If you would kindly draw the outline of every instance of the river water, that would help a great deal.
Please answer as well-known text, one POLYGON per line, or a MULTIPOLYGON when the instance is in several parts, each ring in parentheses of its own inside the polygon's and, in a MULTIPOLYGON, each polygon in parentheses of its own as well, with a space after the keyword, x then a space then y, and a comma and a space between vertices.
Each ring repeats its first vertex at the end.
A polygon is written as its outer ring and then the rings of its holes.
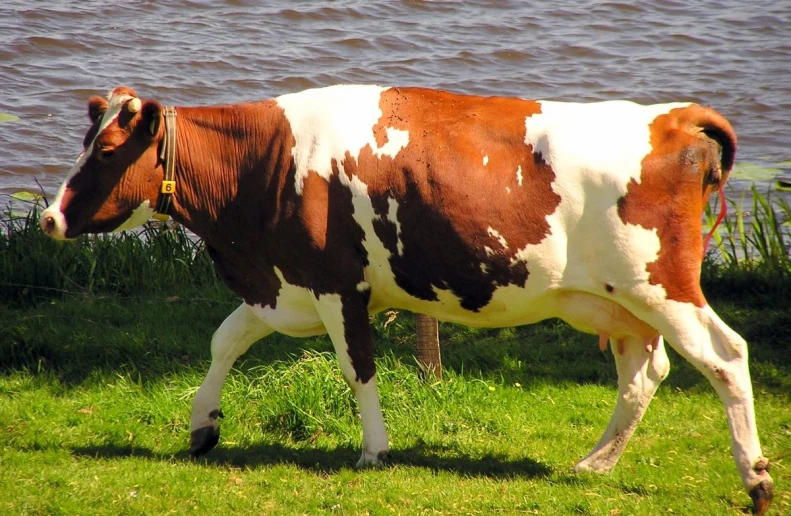
MULTIPOLYGON (((624 98, 646 103, 689 100, 714 107, 730 119, 739 136, 738 162, 760 167, 790 167, 791 115, 791 2, 728 0, 637 2, 613 1, 437 1, 349 0, 331 2, 230 0, 226 1, 121 2, 4 0, 0 8, 0 195, 37 190, 36 179, 51 198, 80 151, 82 138, 88 127, 86 100, 122 84, 133 87, 144 98, 155 98, 164 104, 202 105, 260 99, 311 87, 343 83, 428 86, 463 92, 573 101, 592 101, 624 98)), ((734 181, 737 189, 750 183, 734 181)))

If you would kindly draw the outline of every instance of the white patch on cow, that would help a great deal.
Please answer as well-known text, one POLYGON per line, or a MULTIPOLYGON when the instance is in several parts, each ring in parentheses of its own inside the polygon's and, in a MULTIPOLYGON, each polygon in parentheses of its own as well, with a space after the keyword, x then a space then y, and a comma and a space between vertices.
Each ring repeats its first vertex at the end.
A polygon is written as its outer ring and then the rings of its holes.
POLYGON ((666 377, 670 366, 661 337, 658 342, 657 349, 647 355, 640 339, 633 336, 619 340, 611 339, 619 378, 619 392, 615 409, 609 425, 591 453, 575 466, 575 471, 607 472, 613 469, 626 446, 631 435, 644 413, 661 381, 666 377))
MULTIPOLYGON (((381 244, 373 227, 373 220, 379 217, 374 212, 373 205, 367 192, 368 188, 366 184, 360 180, 358 176, 349 176, 342 164, 339 164, 339 181, 352 192, 353 216, 365 235, 363 243, 369 253, 373 252, 384 259, 389 258, 390 254, 381 244), (368 249, 375 241, 381 249, 368 249)), ((399 255, 403 254, 403 242, 401 238, 401 230, 400 223, 397 218, 398 203, 393 198, 388 198, 388 208, 387 219, 395 224, 397 239, 397 251, 399 255)))
POLYGON ((521 165, 519 165, 516 172, 517 184, 521 187, 523 183, 523 175, 521 167, 521 165))
POLYGON ((644 106, 628 101, 614 101, 585 104, 541 101, 542 113, 525 118, 527 144, 532 145, 534 153, 539 152, 546 162, 550 163, 558 176, 565 176, 567 172, 575 171, 591 179, 615 179, 627 182, 622 185, 625 194, 625 186, 629 179, 640 180, 641 161, 651 151, 649 125, 656 117, 675 108, 688 106, 688 103, 663 104, 644 106))
POLYGON ((409 135, 408 131, 391 127, 386 128, 386 133, 388 141, 380 148, 374 147, 374 155, 380 158, 383 156, 387 156, 393 158, 397 155, 399 151, 407 146, 409 142, 409 135))
POLYGON ((483 160, 483 166, 487 166, 489 161, 489 159, 488 155, 484 155, 483 160))
MULTIPOLYGON (((557 175, 551 189, 562 198, 557 210, 547 218, 552 233, 537 245, 528 245, 517 253, 517 260, 526 260, 531 270, 530 280, 537 288, 566 287, 599 292, 603 278, 629 287, 648 283, 646 264, 657 260, 660 244, 656 230, 623 223, 617 212, 617 200, 627 193, 627 186, 631 180, 640 181, 641 161, 651 152, 649 125, 659 115, 686 104, 642 106, 626 100, 589 104, 542 102, 542 113, 525 118, 526 132, 525 143, 531 145, 557 175)), ((659 286, 651 286, 653 297, 665 298, 664 290, 659 286)))
POLYGON ((397 213, 399 205, 397 201, 394 198, 390 197, 388 199, 388 207, 387 220, 394 224, 396 228, 397 242, 397 249, 399 256, 403 255, 403 251, 404 245, 401 237, 402 235, 400 222, 397 217, 397 213))
POLYGON ((360 197, 368 198, 368 186, 355 175, 350 175, 346 173, 345 168, 342 163, 338 163, 339 173, 339 179, 342 185, 346 186, 353 193, 353 198, 360 197))
POLYGON ((358 292, 364 292, 368 290, 370 290, 370 285, 367 281, 362 281, 357 284, 356 288, 358 292))
POLYGON ((256 316, 255 311, 251 306, 243 303, 230 315, 223 322, 213 335, 211 345, 212 360, 207 374, 193 401, 190 429, 194 431, 206 427, 211 427, 217 430, 219 426, 216 417, 210 417, 212 411, 219 409, 220 395, 223 384, 236 359, 246 351, 252 343, 272 333, 272 329, 265 324, 256 316))
POLYGON ((389 140, 380 148, 374 138, 373 129, 383 115, 379 104, 382 93, 388 88, 365 85, 339 85, 325 88, 313 89, 281 96, 276 99, 290 125, 296 142, 291 154, 296 164, 295 186, 296 192, 301 195, 305 178, 311 171, 328 180, 332 174, 332 160, 340 165, 349 155, 357 161, 361 150, 368 146, 372 149, 373 154, 379 157, 386 156, 393 158, 409 143, 409 132, 389 127, 385 129, 389 140))
POLYGON ((489 270, 489 268, 487 264, 482 262, 480 265, 480 268, 484 275, 488 274, 489 270))
POLYGON ((511 188, 509 187, 504 188, 506 189, 507 194, 510 194, 511 192, 511 188))
POLYGON ((349 355, 349 344, 346 340, 346 334, 343 313, 343 303, 339 294, 322 294, 315 301, 316 309, 323 321, 335 349, 345 381, 354 393, 359 405, 361 422, 363 429, 363 449, 361 458, 358 466, 378 463, 380 454, 388 450, 388 439, 380 406, 377 385, 375 376, 364 384, 356 380, 357 374, 349 355))
POLYGON ((52 238, 58 240, 66 240, 66 235, 65 234, 67 227, 65 220, 65 217, 59 207, 55 209, 51 206, 43 211, 40 218, 40 227, 52 238), (50 218, 55 223, 51 225, 48 222, 50 218))
MULTIPOLYGON (((52 204, 42 213, 42 221, 45 217, 52 216, 56 223, 56 230, 51 236, 65 235, 66 230, 65 219, 61 212, 61 204, 68 183, 82 168, 93 151, 95 136, 81 154, 80 154, 61 185, 52 204)), ((108 106, 100 123, 96 136, 97 136, 117 118, 126 102, 131 99, 136 98, 129 95, 120 95, 112 96, 112 91, 108 95, 108 106)))
POLYGON ((490 257, 496 255, 496 252, 491 248, 487 246, 484 246, 484 250, 487 256, 490 257))
POLYGON ((93 150, 93 139, 84 152, 81 152, 74 164, 71 168, 62 184, 61 184, 54 200, 44 213, 49 214, 50 211, 60 213, 60 206, 68 183, 84 165, 93 150))
POLYGON ((128 219, 118 227, 111 231, 113 232, 117 232, 136 228, 148 221, 155 212, 149 200, 146 200, 138 206, 132 213, 128 219))
POLYGON ((315 297, 309 289, 293 285, 286 281, 280 269, 275 266, 274 271, 281 284, 276 303, 276 309, 269 306, 256 305, 252 308, 258 317, 274 330, 287 335, 297 337, 303 337, 322 334, 326 332, 314 304, 315 297))
MULTIPOLYGON (((340 167, 341 182, 351 188, 353 194, 352 199, 353 215, 354 219, 363 231, 364 236, 362 243, 368 254, 369 265, 365 272, 366 281, 371 285, 377 284, 377 290, 372 293, 381 295, 383 300, 388 298, 386 291, 400 291, 395 285, 395 281, 393 273, 389 266, 389 260, 391 253, 377 236, 374 227, 374 221, 381 220, 381 216, 375 213, 371 200, 367 193, 367 186, 355 176, 353 179, 349 179, 342 167, 340 167), (352 187, 353 183, 357 186, 352 187)), ((390 204, 388 212, 388 220, 392 215, 394 219, 397 206, 390 204)), ((403 250, 403 245, 399 239, 399 250, 403 250)), ((397 231, 400 235, 400 225, 397 225, 397 231)))
POLYGON ((504 249, 508 249, 508 244, 506 240, 498 231, 491 227, 489 227, 487 231, 490 236, 496 239, 497 239, 500 244, 504 249))

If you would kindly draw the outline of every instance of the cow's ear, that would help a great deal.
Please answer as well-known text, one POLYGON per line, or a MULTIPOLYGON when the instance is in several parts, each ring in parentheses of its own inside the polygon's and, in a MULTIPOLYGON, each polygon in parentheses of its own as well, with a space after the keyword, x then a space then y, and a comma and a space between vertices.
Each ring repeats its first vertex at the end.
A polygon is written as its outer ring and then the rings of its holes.
POLYGON ((156 100, 148 100, 143 103, 141 111, 141 120, 140 124, 144 134, 154 139, 159 133, 162 117, 163 107, 156 100))
POLYGON ((104 97, 95 96, 90 98, 88 104, 88 113, 89 117, 94 124, 101 119, 104 114, 107 110, 108 102, 104 97))

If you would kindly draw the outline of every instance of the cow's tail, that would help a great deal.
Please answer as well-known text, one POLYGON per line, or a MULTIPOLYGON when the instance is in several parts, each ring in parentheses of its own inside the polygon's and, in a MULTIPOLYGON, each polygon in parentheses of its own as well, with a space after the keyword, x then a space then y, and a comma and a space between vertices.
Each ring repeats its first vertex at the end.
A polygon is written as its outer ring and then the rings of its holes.
POLYGON ((735 132, 730 124, 723 116, 713 109, 706 107, 694 106, 690 122, 695 133, 701 133, 719 147, 719 166, 713 163, 708 175, 704 181, 704 186, 709 185, 718 190, 720 202, 720 213, 703 241, 703 253, 704 259, 710 240, 716 229, 725 217, 727 210, 723 188, 727 181, 734 164, 737 145, 737 138, 735 132))
POLYGON ((696 133, 702 132, 705 136, 718 144, 721 150, 720 163, 722 177, 720 182, 724 183, 727 179, 734 165, 737 146, 737 138, 733 128, 726 118, 711 108, 698 106, 693 106, 694 108, 688 121, 691 130, 696 133))

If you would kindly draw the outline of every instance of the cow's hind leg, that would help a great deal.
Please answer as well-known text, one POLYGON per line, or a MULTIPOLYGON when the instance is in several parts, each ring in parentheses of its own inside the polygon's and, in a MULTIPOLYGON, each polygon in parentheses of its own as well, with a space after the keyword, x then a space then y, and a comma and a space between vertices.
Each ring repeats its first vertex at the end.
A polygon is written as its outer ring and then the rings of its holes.
POLYGON ((360 289, 348 294, 334 294, 320 295, 315 304, 318 312, 333 343, 344 379, 351 389, 357 399, 363 431, 362 455, 356 467, 373 466, 379 465, 389 452, 388 436, 385 427, 377 389, 373 351, 373 342, 367 308, 370 290, 362 284, 360 289))
POLYGON ((190 452, 195 456, 205 454, 215 446, 219 439, 219 427, 218 418, 220 414, 219 406, 221 390, 226 378, 236 359, 246 351, 253 343, 274 331, 254 314, 250 306, 244 303, 229 315, 213 335, 211 345, 212 361, 208 372, 193 401, 191 423, 190 452))
POLYGON ((643 416, 656 390, 669 371, 669 363, 663 343, 660 337, 657 348, 650 352, 646 352, 643 338, 630 337, 617 342, 611 340, 611 348, 615 358, 618 377, 619 391, 615 410, 607 428, 591 453, 575 466, 576 471, 606 472, 612 470, 620 457, 637 425, 643 416))
POLYGON ((725 406, 732 439, 732 452, 744 486, 754 501, 756 514, 764 514, 772 501, 774 487, 772 478, 768 473, 769 461, 762 455, 754 412, 752 387, 748 364, 747 346, 744 340, 724 323, 708 305, 700 308, 680 303, 670 303, 663 308, 664 321, 658 319, 651 321, 678 353, 689 361, 707 377, 725 406))

